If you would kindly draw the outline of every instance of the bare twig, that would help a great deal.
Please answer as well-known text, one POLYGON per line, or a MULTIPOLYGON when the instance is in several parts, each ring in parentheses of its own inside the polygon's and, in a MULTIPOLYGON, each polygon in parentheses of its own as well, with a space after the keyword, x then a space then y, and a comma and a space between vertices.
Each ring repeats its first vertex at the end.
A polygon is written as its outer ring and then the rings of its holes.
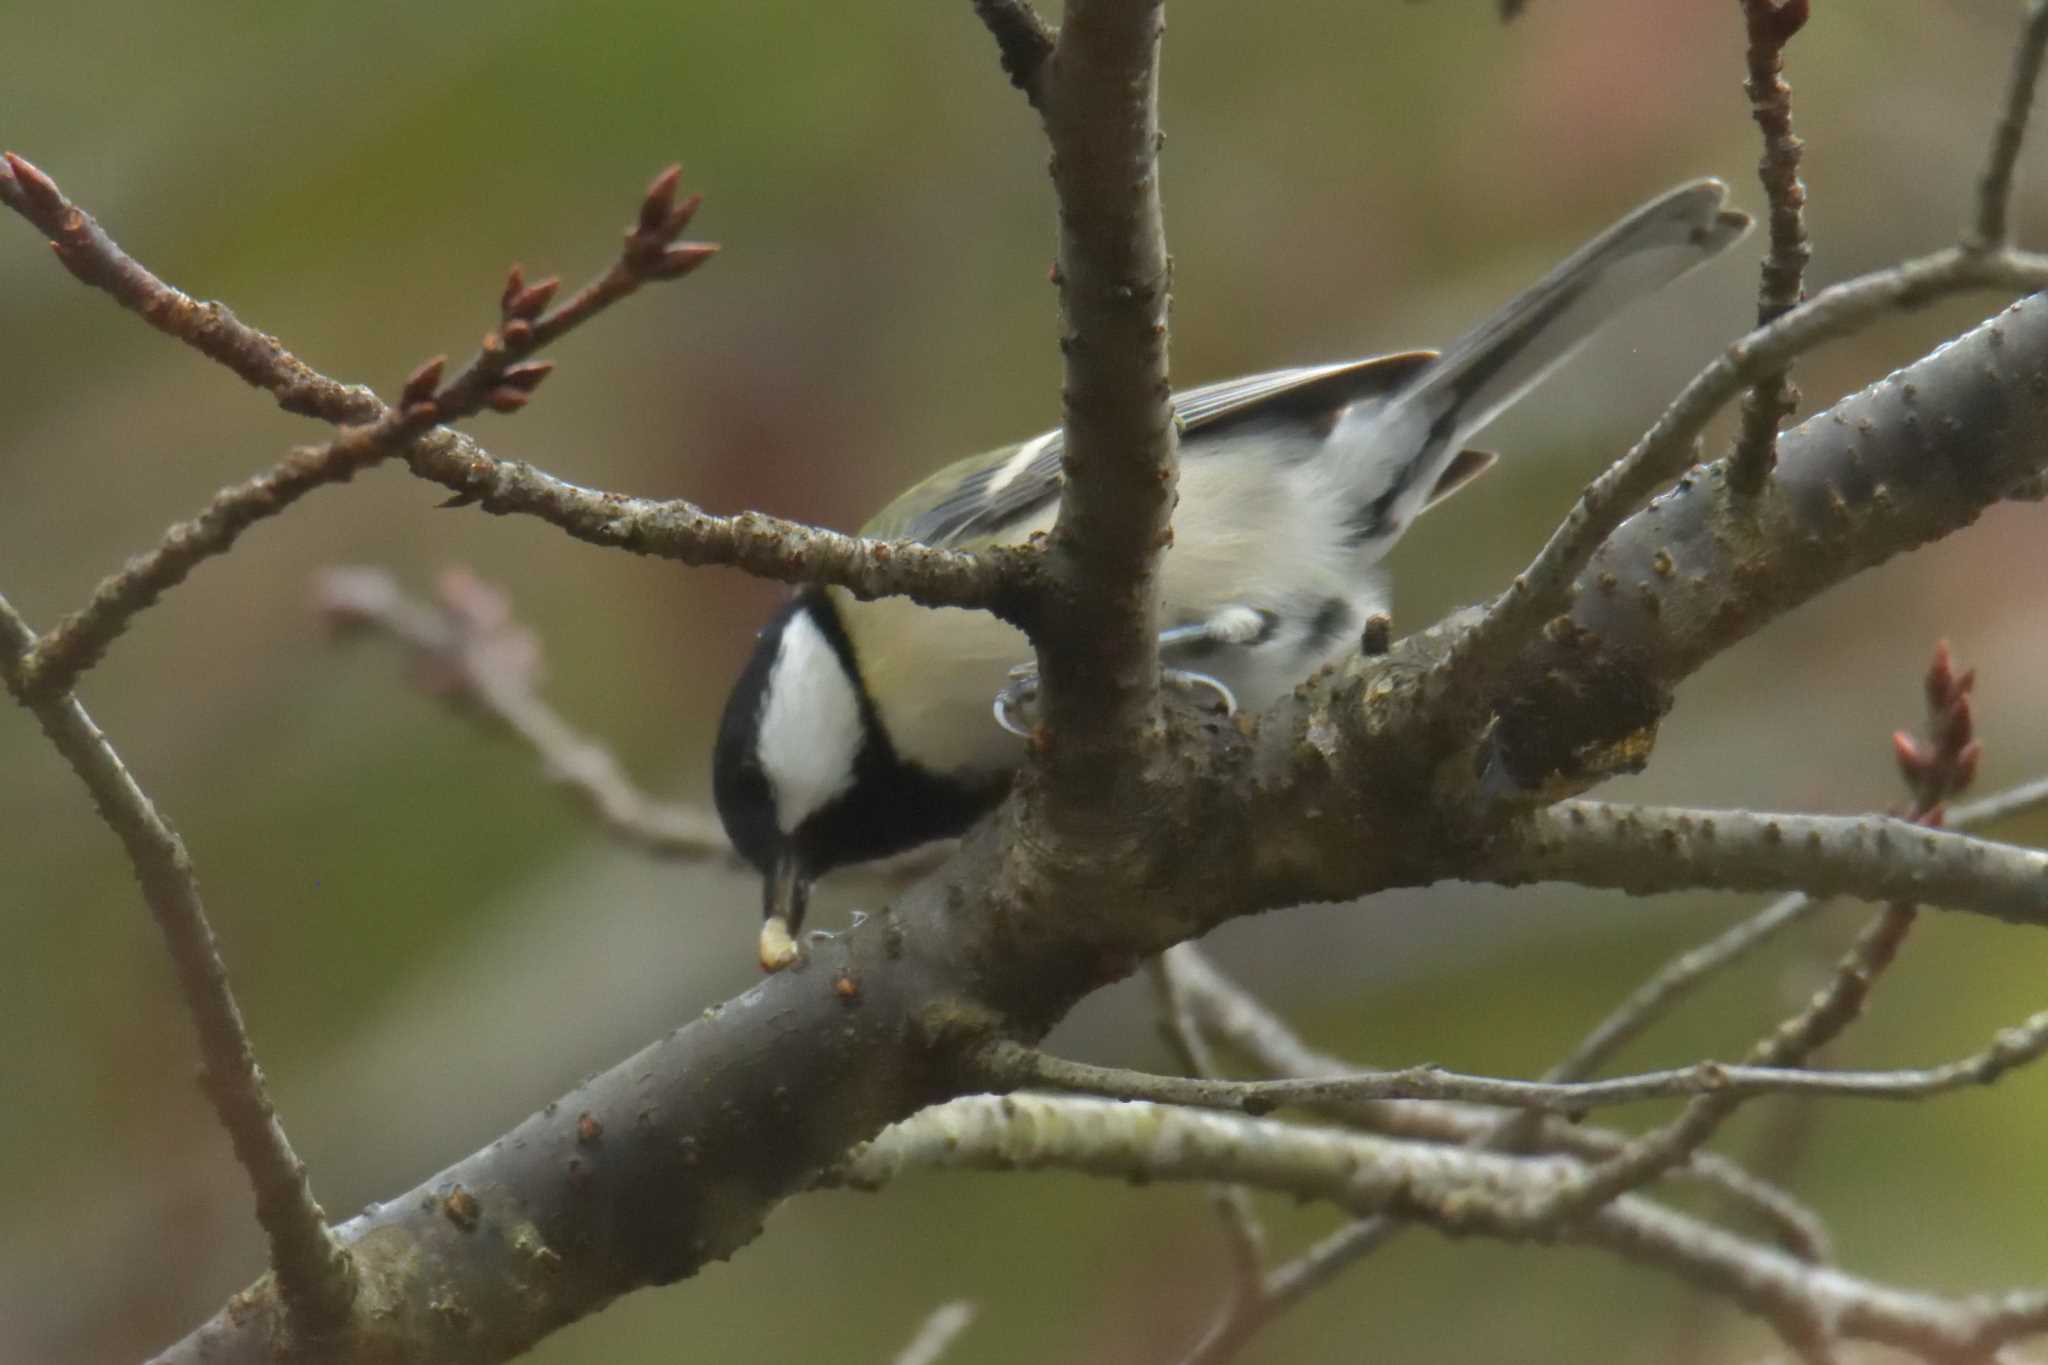
POLYGON ((1101 840, 1102 811, 1136 801, 1141 752, 1133 739, 1155 716, 1158 677, 1159 567, 1175 496, 1177 438, 1168 385, 1167 340, 1170 276, 1159 190, 1158 71, 1164 21, 1161 0, 1069 0, 1039 94, 1059 208, 1058 282, 1062 308, 1064 470, 1066 477, 1044 567, 1048 600, 1034 635, 1042 681, 1040 752, 1051 792, 1045 811, 1066 838, 1101 840))
POLYGON ((1773 1094, 1811 1095, 1913 1102, 1955 1090, 1990 1084, 2048 1052, 2048 1010, 1998 1034, 1986 1048, 1958 1060, 1926 1068, 1886 1070, 1800 1070, 1775 1060, 1812 1049, 1843 1003, 1837 995, 1823 992, 1831 1014, 1815 1020, 1801 1019, 1739 1065, 1705 1060, 1680 1067, 1600 1080, 1556 1083, 1478 1076, 1425 1066, 1313 1078, 1246 1081, 1170 1076, 1071 1061, 1005 1043, 993 1047, 986 1062, 989 1082, 1003 1089, 1034 1088, 1264 1115, 1284 1106, 1323 1107, 1364 1101, 1423 1100, 1487 1105, 1569 1116, 1596 1109, 1678 1097, 1706 1095, 1734 1099, 1773 1094))
POLYGON ((268 391, 284 410, 343 425, 373 422, 382 415, 382 404, 367 387, 343 385, 318 373, 271 337, 240 322, 223 304, 198 301, 162 281, 120 249, 86 212, 69 201, 50 178, 23 157, 5 153, 6 174, 0 176, 0 201, 29 221, 48 238, 59 261, 79 280, 103 291, 158 329, 232 370, 250 384, 268 391))
POLYGON ((780 582, 837 584, 863 598, 902 595, 931 606, 984 607, 1007 620, 1022 623, 1030 612, 1040 551, 1034 546, 1002 546, 971 553, 908 542, 872 541, 753 512, 718 517, 687 501, 636 498, 584 488, 521 462, 497 459, 461 433, 441 429, 414 442, 402 453, 413 473, 456 492, 458 501, 491 513, 534 515, 586 543, 696 565, 727 565, 780 582))
POLYGON ((1003 72, 1017 89, 1024 93, 1034 107, 1041 107, 1042 94, 1041 83, 1043 68, 1055 51, 1057 34, 1041 17, 1027 0, 973 0, 976 13, 995 39, 1003 72))
MULTIPOLYGON (((1782 80, 1783 49, 1809 18, 1809 0, 1741 0, 1746 24, 1748 77, 1745 86, 1764 144, 1758 172, 1769 206, 1769 244, 1762 267, 1757 323, 1763 327, 1796 306, 1803 295, 1804 270, 1811 254, 1804 221, 1805 188, 1798 175, 1803 144, 1793 131, 1791 87, 1782 80)), ((1767 375, 1750 387, 1743 401, 1741 429, 1729 460, 1729 487, 1740 495, 1759 492, 1774 462, 1778 425, 1795 410, 1800 396, 1785 367, 1767 375)))
POLYGON ((2023 142, 2048 41, 2048 0, 2031 0, 2024 28, 2015 47, 2002 115, 1994 130, 1986 162, 1978 180, 1976 218, 1971 230, 1965 234, 1965 246, 1977 250, 1991 250, 2001 247, 2011 238, 2008 214, 2014 171, 2023 142))
POLYGON ((292 1335, 314 1343, 334 1335, 346 1321, 357 1289, 354 1261, 333 1235, 270 1099, 202 902, 187 849, 77 700, 69 694, 32 697, 21 688, 21 664, 35 634, 5 598, 0 596, 0 679, 36 716, 49 740, 86 786, 102 819, 122 843, 171 956, 184 1000, 200 1038, 202 1085, 249 1179, 292 1335))
POLYGON ((1634 989, 1611 1013, 1601 1019, 1564 1057, 1545 1072, 1545 1081, 1572 1081, 1591 1075, 1707 980, 1776 938, 1783 931, 1808 919, 1826 900, 1791 892, 1718 935, 1675 956, 1634 989))
MULTIPOLYGON (((1795 892, 1780 899, 1711 940, 1680 953, 1648 978, 1582 1039, 1568 1055, 1543 1075, 1546 1081, 1578 1080, 1593 1073, 1707 979, 1743 958, 1790 927, 1807 919, 1823 902, 1795 892)), ((1948 808, 1942 826, 1958 832, 1996 823, 2048 804, 2048 777, 2016 786, 1978 801, 1948 808)))
MULTIPOLYGON (((1232 1270, 1232 1293, 1221 1314, 1227 1318, 1261 1296, 1266 1254, 1266 1235, 1247 1191, 1238 1186, 1223 1184, 1212 1187, 1211 1196, 1223 1230, 1232 1270)), ((1186 1073, 1193 1076, 1213 1079, 1221 1074, 1178 980, 1178 961, 1171 950, 1154 959, 1149 967, 1164 1034, 1186 1073)))
POLYGON ((318 487, 351 479, 358 472, 389 457, 395 447, 428 424, 389 412, 369 425, 353 428, 324 445, 295 449, 271 470, 219 492, 197 517, 172 525, 155 547, 100 582, 86 605, 41 635, 20 665, 21 689, 26 696, 60 696, 97 662, 130 622, 206 560, 225 553, 249 526, 278 514, 318 487))
POLYGON ((22 687, 31 695, 55 695, 95 663, 130 621, 206 559, 226 552, 248 526, 280 512, 308 492, 402 453, 415 474, 454 490, 456 503, 480 503, 488 512, 536 514, 584 541, 701 564, 733 564, 770 579, 839 583, 864 596, 907 592, 932 605, 988 606, 1010 620, 1021 616, 1035 550, 1017 549, 978 556, 914 545, 870 542, 760 515, 713 517, 689 502, 629 499, 576 486, 524 465, 497 461, 477 443, 441 425, 484 410, 514 411, 524 405, 552 367, 529 357, 648 282, 679 278, 709 260, 715 245, 677 241, 700 201, 677 197, 678 171, 671 166, 650 184, 615 262, 603 275, 551 310, 558 281, 529 282, 515 266, 499 299, 501 320, 470 365, 444 385, 440 357, 415 369, 395 406, 387 406, 368 389, 331 380, 217 304, 197 302, 155 276, 126 253, 40 169, 9 153, 0 180, 0 200, 51 237, 60 260, 81 280, 105 291, 156 327, 270 392, 285 409, 351 427, 327 445, 294 450, 276 468, 217 494, 200 516, 173 526, 156 547, 98 585, 89 603, 45 634, 24 665, 22 687))
MULTIPOLYGON (((1745 1060, 1747 1068, 1792 1068, 1803 1064, 1856 1020, 1875 982, 1890 965, 1917 917, 1913 903, 1899 900, 1867 926, 1838 965, 1831 981, 1799 1012, 1753 1046, 1745 1060)), ((1737 1092, 1699 1094, 1674 1120, 1630 1142, 1623 1151, 1531 1201, 1522 1212, 1534 1226, 1568 1221, 1690 1159, 1738 1108, 1745 1097, 1737 1092)), ((1946 641, 1938 643, 1925 682, 1930 735, 1924 744, 1901 731, 1892 740, 1901 771, 1914 795, 1912 818, 1930 825, 1940 824, 1942 803, 1973 781, 1983 748, 1974 736, 1969 699, 1975 673, 1956 673, 1946 641)), ((2048 1016, 2042 1016, 2000 1036, 1989 1050, 1956 1065, 1990 1077, 2031 1059, 2048 1046, 2048 1016)), ((1822 1355, 1829 1349, 1824 1323, 1800 1343, 1809 1355, 1822 1355)), ((1945 1084, 1950 1078, 1945 1067, 1916 1075, 1919 1083, 1945 1084)))
MULTIPOLYGON (((1919 823, 1940 825, 1945 801, 1969 787, 1979 764, 1983 747, 1974 734, 1969 698, 1975 672, 1956 673, 1946 640, 1938 643, 1924 681, 1929 734, 1924 744, 1903 731, 1893 734, 1894 753, 1913 798, 1908 816, 1919 823)), ((1752 1065, 1787 1068, 1803 1064, 1855 1020, 1877 979, 1888 969, 1916 920, 1916 908, 1910 901, 1892 903, 1863 930, 1836 968, 1831 981, 1800 1012, 1757 1043, 1746 1060, 1752 1065)), ((1692 1101, 1675 1121, 1632 1142, 1626 1152, 1592 1170, 1581 1190, 1560 1197, 1556 1212, 1565 1217, 1690 1157, 1739 1106, 1741 1096, 1704 1095, 1692 1101)))
POLYGON ((607 748, 573 729, 538 693, 540 645, 533 633, 512 619, 506 595, 462 570, 443 574, 434 605, 407 596, 388 572, 371 568, 335 568, 320 575, 314 597, 320 612, 339 629, 377 629, 412 650, 429 691, 470 703, 525 742, 540 757, 547 776, 573 793, 614 837, 658 856, 696 859, 732 854, 716 818, 694 808, 663 803, 640 791, 607 748))
POLYGON ((1860 817, 1700 810, 1569 801, 1530 814, 1519 834, 1501 839, 1491 867, 1472 875, 1509 884, 1555 879, 1643 894, 1689 888, 1766 891, 1794 883, 1811 895, 1852 895, 1874 901, 1912 900, 2031 925, 2048 925, 2048 853, 1996 843, 1881 816, 1860 817))
MULTIPOLYGON (((1197 948, 1184 944, 1171 949, 1189 1008, 1212 1035, 1247 1056, 1265 1075, 1304 1078, 1337 1078, 1357 1073, 1359 1066, 1307 1046, 1290 1028, 1247 991, 1221 973, 1197 948)), ((1498 1109, 1461 1103, 1348 1099, 1337 1102, 1305 1104, 1318 1114, 1369 1131, 1422 1141, 1470 1144, 1498 1139, 1502 1122, 1498 1109)), ((1702 1181, 1764 1224, 1795 1255, 1811 1260, 1827 1259, 1827 1237, 1818 1217, 1788 1194, 1713 1153, 1702 1153, 1688 1167, 1672 1174, 1702 1181)), ((1525 1116, 1535 1120, 1523 1149, 1568 1154, 1591 1160, 1606 1159, 1621 1150, 1627 1136, 1580 1120, 1558 1121, 1533 1112, 1525 1116)))
POLYGON ((976 1307, 972 1302, 960 1300, 943 1304, 931 1313, 915 1336, 895 1358, 894 1365, 936 1365, 953 1343, 972 1323, 976 1315, 976 1307))
MULTIPOLYGON (((1578 1121, 1560 1122, 1531 1109, 1504 1120, 1492 1109, 1446 1102, 1361 1100, 1304 1105, 1319 1114, 1382 1133, 1426 1141, 1449 1142, 1481 1149, 1566 1152, 1594 1162, 1612 1159, 1626 1148, 1626 1136, 1578 1121)), ((1270 1322, 1406 1229, 1404 1222, 1375 1214, 1341 1227, 1263 1277, 1257 1295, 1233 1299, 1183 1361, 1183 1365, 1224 1365, 1270 1322)), ((1305 1046, 1287 1025, 1221 972, 1193 945, 1183 944, 1168 951, 1190 1012, 1269 1075, 1334 1078, 1354 1073, 1358 1068, 1305 1046)), ((1698 1153, 1691 1163, 1670 1174, 1700 1181, 1767 1228, 1790 1254, 1815 1262, 1828 1260, 1828 1237, 1819 1217, 1782 1189, 1711 1153, 1698 1153)))
MULTIPOLYGON (((927 1110, 857 1149, 832 1179, 863 1189, 877 1188, 907 1171, 945 1167, 998 1170, 1066 1169, 1123 1179, 1233 1181, 1306 1198, 1326 1199, 1359 1214, 1390 1212, 1449 1231, 1519 1239, 1531 1234, 1514 1219, 1518 1205, 1576 1174, 1577 1164, 1562 1158, 1524 1158, 1430 1147, 1252 1118, 1127 1103, 1040 1096, 962 1098, 927 1110)), ((1834 1269, 1809 1265, 1633 1196, 1623 1196, 1567 1228, 1551 1230, 1563 1240, 1610 1249, 1638 1263, 1657 1266, 1769 1320, 1798 1350, 1825 1324, 1832 1334, 1887 1342, 1943 1360, 1977 1359, 2007 1341, 2048 1328, 2048 1296, 2035 1294, 1957 1301, 1882 1285, 1834 1269)))
POLYGON ((1887 313, 1918 308, 1954 293, 1987 288, 2031 292, 2048 287, 2048 256, 2003 249, 1971 251, 1956 246, 1825 288, 1785 315, 1734 343, 1693 379, 1625 456, 1602 472, 1587 488, 1532 562, 1467 632, 1443 665, 1450 691, 1473 698, 1472 706, 1482 706, 1491 692, 1481 684, 1505 670, 1541 627, 1570 601, 1572 586, 1616 527, 1663 485, 1677 478, 1697 455, 1699 438, 1712 417, 1746 388, 1823 343, 1856 332, 1887 313))

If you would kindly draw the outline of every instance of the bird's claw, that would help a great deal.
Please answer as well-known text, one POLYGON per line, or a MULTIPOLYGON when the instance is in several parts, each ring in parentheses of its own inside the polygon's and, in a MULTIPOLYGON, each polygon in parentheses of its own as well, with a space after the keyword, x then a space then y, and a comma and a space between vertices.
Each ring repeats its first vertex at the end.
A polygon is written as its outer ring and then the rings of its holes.
MULTIPOLYGON (((995 697, 992 710, 997 724, 1010 733, 1028 739, 1033 729, 1017 718, 1018 710, 1035 699, 1040 686, 1036 668, 1027 664, 1012 668, 1009 675, 1011 680, 995 697)), ((1224 683, 1211 675, 1171 668, 1161 670, 1161 684, 1185 691, 1207 690, 1219 701, 1225 715, 1235 715, 1239 708, 1234 692, 1224 683)))

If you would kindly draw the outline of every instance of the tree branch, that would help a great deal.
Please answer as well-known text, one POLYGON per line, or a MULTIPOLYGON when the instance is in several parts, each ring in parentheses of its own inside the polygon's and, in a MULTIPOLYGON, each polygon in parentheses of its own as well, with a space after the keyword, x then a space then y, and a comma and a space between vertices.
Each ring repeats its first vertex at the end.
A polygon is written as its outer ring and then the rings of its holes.
MULTIPOLYGON (((831 1178, 857 1188, 876 1189, 909 1171, 929 1169, 1040 1170, 1050 1167, 1129 1180, 1223 1180, 1335 1203, 1359 1215, 1389 1212, 1448 1231, 1521 1239, 1527 1234, 1512 1221, 1514 1204, 1574 1175, 1576 1164, 1564 1158, 1525 1158, 1432 1148, 1257 1119, 1136 1104, 1029 1096, 958 1099, 893 1127, 853 1153, 831 1178)), ((1666 1270, 1771 1321, 1788 1340, 1799 1344, 1818 1332, 1881 1341, 1943 1359, 1975 1359, 2016 1338, 2048 1329, 2048 1297, 2030 1294, 1957 1301, 1903 1290, 1794 1260, 1633 1196, 1625 1196, 1556 1234, 1562 1240, 1606 1249, 1666 1270)))
POLYGON ((272 395, 283 410, 341 425, 369 424, 382 416, 382 405, 367 387, 343 385, 318 373, 271 337, 242 323, 221 303, 198 301, 162 281, 119 248, 90 215, 69 201, 50 178, 22 157, 5 152, 6 174, 0 174, 0 201, 36 226, 49 241, 60 263, 82 282, 100 290, 162 332, 186 344, 272 395))
POLYGON ((355 1261, 331 1232, 273 1106, 207 917, 189 854, 80 703, 68 693, 34 698, 22 688, 21 663, 36 637, 21 615, 0 595, 0 680, 36 716, 46 736, 88 789, 99 815, 120 841, 168 949, 186 1006, 198 1033, 202 1061, 201 1084, 251 1184, 257 1218, 266 1235, 287 1339, 297 1348, 317 1350, 344 1329, 357 1289, 355 1261))
POLYGON ((361 567, 328 569, 316 583, 315 601, 322 614, 337 630, 377 630, 410 649, 430 690, 472 704, 535 751, 548 778, 571 791, 611 835, 654 856, 693 859, 733 856, 716 818, 698 809, 660 802, 639 789, 607 748, 577 731, 539 696, 540 645, 535 635, 512 619, 506 595, 463 571, 444 574, 433 606, 408 597, 385 570, 361 567))
POLYGON ((1515 885, 1531 880, 1562 880, 1642 894, 1690 888, 1765 891, 1791 883, 1814 895, 1851 895, 1874 901, 1910 900, 1988 915, 2019 924, 2048 925, 2048 853, 1986 841, 1883 816, 1858 817, 1694 810, 1575 801, 1538 811, 1503 839, 1484 878, 1515 885))
POLYGON ((1123 833, 1119 814, 1139 799, 1144 757, 1136 739, 1153 724, 1157 705, 1160 555, 1167 545, 1176 481, 1176 426, 1169 400, 1167 340, 1170 276, 1159 190, 1158 60, 1164 21, 1161 0, 1069 0, 1039 91, 1059 208, 1058 280, 1062 305, 1064 485, 1045 563, 1045 607, 1034 633, 1043 685, 1040 753, 1053 799, 1044 812, 1064 842, 1115 843, 1123 833))
MULTIPOLYGON (((769 1206, 804 1187, 812 1171, 918 1105, 969 1084, 957 1061, 997 1033, 1031 1043, 1076 1000, 1174 942, 1258 909, 1467 875, 1513 852, 1546 825, 1521 826, 1492 853, 1501 810, 1475 811, 1458 772, 1411 722, 1437 704, 1421 681, 1456 625, 1326 673, 1263 717, 1254 734, 1170 712, 1165 738, 1181 773, 1137 813, 1146 831, 1111 886, 1071 882, 1063 895, 1044 895, 1004 819, 977 830, 946 866, 851 932, 814 946, 810 967, 763 984, 741 1007, 689 1025, 653 1055, 628 1060, 562 1101, 565 1116, 588 1109, 616 1134, 652 1103, 660 1133, 691 1140, 706 1169, 737 1172, 714 1203, 665 1142, 607 1145, 599 1199, 569 1189, 566 1155, 580 1153, 570 1117, 541 1118, 340 1232, 361 1255, 378 1255, 389 1315, 357 1318, 377 1333, 406 1331, 407 1350, 454 1349, 449 1324, 426 1313, 400 1320, 395 1304, 423 1305, 436 1293, 406 1267, 443 1265, 466 1302, 492 1307, 503 1268, 434 1209, 454 1184, 493 1191, 485 1217, 520 1209, 548 1248, 580 1248, 571 1287, 512 1300, 504 1318, 520 1345, 634 1286, 674 1279, 747 1240, 769 1206), (850 1010, 863 1027, 851 1041, 842 1034, 850 1010), (775 1087, 808 1100, 786 1111, 775 1087), (831 987, 845 973, 857 1004, 831 987)), ((2032 300, 1785 437, 1774 495, 1745 538, 1716 544, 1718 503, 1697 486, 1662 499, 1611 537, 1600 566, 1632 585, 1628 592, 1587 589, 1572 606, 1580 638, 1546 638, 1528 651, 1498 728, 1502 764, 1546 756, 1531 736, 1552 740, 1563 762, 1624 724, 1633 732, 1662 713, 1662 689, 1750 630, 1870 563, 1959 527, 2048 460, 2048 397, 2031 377, 2048 371, 2048 302, 2032 300), (1656 703, 1629 715, 1599 685, 1614 678, 1656 703), (1654 566, 1675 556, 1679 570, 1666 579, 1654 566)), ((260 1288, 173 1352, 171 1359, 272 1361, 276 1315, 260 1288)), ((1921 895, 1877 877, 1864 893, 1921 895)))
POLYGON ((2015 48, 2002 116, 1995 129, 1978 184, 1976 217, 1972 229, 1965 234, 1965 245, 1976 250, 1996 249, 2009 241, 2008 209, 2014 170, 2023 142, 2048 41, 2048 0, 2030 0, 2026 22, 2015 48))
MULTIPOLYGON (((1218 970, 1191 944, 1170 949, 1178 964, 1183 991, 1191 1011, 1219 1040, 1241 1052, 1267 1076, 1331 1080, 1358 1073, 1359 1066, 1308 1047, 1286 1024, 1218 970)), ((1449 1102, 1346 1099, 1303 1105, 1319 1115, 1362 1130, 1419 1141, 1471 1145, 1501 1138, 1502 1117, 1496 1108, 1449 1102)), ((1828 1239, 1819 1217, 1788 1194, 1727 1159, 1703 1152, 1673 1176, 1700 1180, 1765 1226, 1791 1254, 1812 1262, 1829 1259, 1828 1239)), ((1535 1110, 1515 1115, 1524 1150, 1567 1154, 1591 1161, 1613 1157, 1628 1141, 1624 1133, 1597 1127, 1575 1116, 1568 1122, 1547 1118, 1535 1110)), ((1284 1266, 1268 1276, 1268 1288, 1287 1271, 1284 1266)))
MULTIPOLYGON (((1261 1297, 1266 1255, 1266 1233, 1247 1192, 1241 1187, 1225 1184, 1212 1187, 1211 1200, 1217 1212, 1233 1272, 1232 1293, 1221 1314, 1226 1320, 1261 1297)), ((1148 968, 1160 1017, 1161 1030, 1185 1072, 1193 1077, 1214 1078, 1221 1073, 1181 985, 1179 947, 1156 957, 1148 968)))
MULTIPOLYGON (((2048 257, 2003 249, 1986 251, 1952 248, 1822 289, 1798 307, 1728 347, 1724 354, 1695 377, 1635 445, 1591 483, 1536 557, 1461 641, 1454 666, 1456 676, 1487 677, 1529 642, 1541 624, 1571 603, 1574 587, 1626 517, 1681 474, 1697 454, 1698 440, 1712 418, 1744 389, 1786 368, 1794 358, 1824 343, 1857 332, 1887 313, 1918 308, 1951 294, 1980 289, 2002 289, 2029 293, 2048 287, 2048 257)), ((1726 468, 1718 465, 1718 483, 1726 484, 1726 468)))
POLYGON ((975 11, 996 41, 1002 69, 1013 85, 1024 94, 1033 106, 1042 108, 1042 72, 1054 54, 1058 35, 1037 13, 1027 0, 973 0, 975 11))
POLYGON ((51 237, 59 259, 82 281, 103 290, 155 326, 272 394, 283 408, 350 428, 325 445, 294 450, 275 468, 218 494, 198 517, 172 526, 156 547, 98 585, 89 603, 42 637, 23 666, 22 686, 29 695, 59 694, 97 661, 130 621, 205 560, 227 552, 247 527, 283 511, 306 493, 401 454, 416 475, 454 490, 457 504, 480 503, 489 512, 537 515, 584 541, 697 564, 730 564, 781 582, 835 582, 864 597, 904 594, 931 605, 984 606, 1008 620, 1024 619, 1036 551, 1011 546, 975 555, 912 544, 867 541, 753 513, 718 518, 683 500, 630 499, 577 486, 517 462, 503 462, 443 424, 489 409, 508 413, 522 407, 553 366, 527 358, 650 282, 682 278, 703 264, 717 247, 676 240, 698 209, 697 196, 677 200, 678 169, 670 167, 651 183, 617 258, 605 273, 553 309, 558 280, 528 283, 515 265, 500 299, 501 325, 484 337, 480 355, 444 386, 441 357, 416 369, 396 406, 388 406, 366 387, 344 385, 319 373, 270 337, 243 324, 221 305, 194 301, 129 256, 42 171, 10 152, 0 179, 0 200, 51 237))
MULTIPOLYGON (((1796 306, 1803 296, 1804 271, 1811 255, 1804 219, 1805 188, 1798 175, 1803 144, 1793 131, 1791 87, 1782 80, 1783 49, 1808 21, 1810 0, 1741 0, 1748 38, 1746 91, 1765 146, 1757 169, 1769 206, 1769 244, 1762 268, 1756 323, 1764 327, 1796 306)), ((1800 395, 1789 379, 1789 366, 1761 378, 1743 398, 1741 429, 1729 459, 1729 486, 1739 494, 1752 495, 1760 490, 1774 462, 1778 424, 1795 410, 1800 395)))
MULTIPOLYGON (((1743 1065, 1704 1061, 1678 1068, 1602 1080, 1578 1082, 1525 1081, 1461 1074, 1426 1065, 1390 1071, 1358 1072, 1324 1078, 1247 1081, 1162 1075, 1071 1061, 1007 1043, 997 1044, 988 1058, 986 1076, 1000 1090, 1038 1088, 1099 1097, 1243 1112, 1258 1118, 1282 1107, 1326 1108, 1369 1101, 1420 1100, 1477 1104, 1572 1116, 1600 1108, 1687 1096, 1734 1099, 1783 1094, 1914 1102, 1966 1087, 1988 1085, 2048 1052, 2048 1011, 2000 1033, 1984 1050, 1942 1065, 1913 1070, 1817 1071, 1793 1069, 1790 1060, 1816 1046, 1835 1019, 1801 1019, 1743 1065)), ((1840 1000, 1827 996, 1831 1015, 1840 1000)))
MULTIPOLYGON (((1754 951, 1786 929, 1807 919, 1824 901, 1791 892, 1707 942, 1684 951, 1663 965, 1590 1030, 1568 1055, 1544 1074, 1545 1081, 1576 1080, 1592 1074, 1706 980, 1754 951)), ((1948 808, 1941 825, 1957 833, 1995 823, 2048 803, 2048 778, 2039 778, 1974 802, 1948 808)))

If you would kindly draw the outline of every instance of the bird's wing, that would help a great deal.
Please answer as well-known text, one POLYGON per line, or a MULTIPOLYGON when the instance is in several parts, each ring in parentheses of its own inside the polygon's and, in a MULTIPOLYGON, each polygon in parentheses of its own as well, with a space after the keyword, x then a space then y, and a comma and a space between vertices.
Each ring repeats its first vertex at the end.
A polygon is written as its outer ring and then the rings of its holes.
MULTIPOLYGON (((884 510, 865 529, 865 534, 941 545, 1000 540, 1004 529, 1056 500, 1061 482, 1062 434, 1056 430, 1024 443, 958 462, 884 510), (952 490, 934 502, 921 504, 918 492, 934 485, 952 490)), ((1332 418, 1350 403, 1391 390, 1415 376, 1436 357, 1433 351, 1414 351, 1328 365, 1285 369, 1202 386, 1177 394, 1173 399, 1188 457, 1199 458, 1209 443, 1185 438, 1217 434, 1242 422, 1286 418, 1311 423, 1332 418)))

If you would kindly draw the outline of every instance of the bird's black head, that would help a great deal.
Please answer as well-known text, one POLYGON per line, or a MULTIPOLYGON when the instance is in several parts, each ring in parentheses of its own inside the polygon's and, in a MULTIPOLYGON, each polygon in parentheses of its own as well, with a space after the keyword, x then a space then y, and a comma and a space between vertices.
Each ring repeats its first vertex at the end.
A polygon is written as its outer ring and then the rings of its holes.
POLYGON ((960 834, 1000 799, 1002 786, 965 782, 907 763, 898 756, 863 684, 856 652, 832 598, 820 589, 807 589, 793 598, 761 632, 753 653, 727 701, 713 756, 713 789, 717 809, 736 850, 765 875, 765 913, 785 919, 792 934, 801 924, 804 893, 813 879, 838 866, 885 857, 929 841, 960 834))

